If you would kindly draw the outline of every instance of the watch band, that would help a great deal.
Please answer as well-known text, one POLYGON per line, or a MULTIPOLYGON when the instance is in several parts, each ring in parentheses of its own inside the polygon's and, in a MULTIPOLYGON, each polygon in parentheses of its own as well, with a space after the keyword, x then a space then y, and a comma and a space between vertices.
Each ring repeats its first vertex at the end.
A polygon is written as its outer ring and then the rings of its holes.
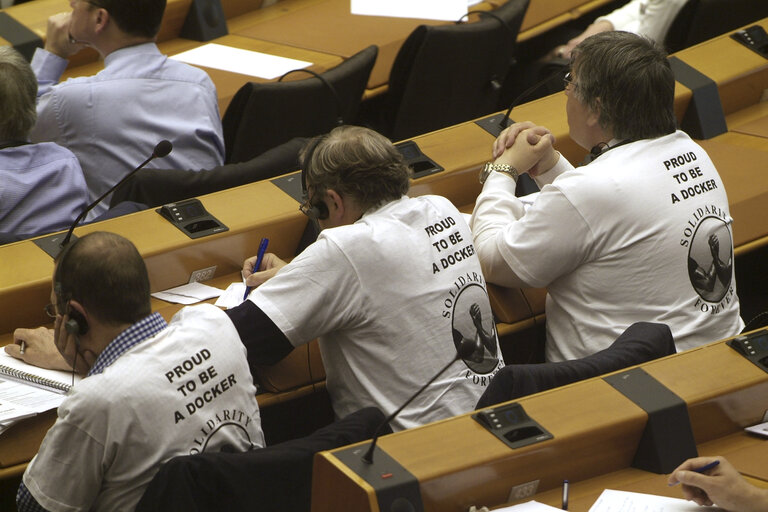
POLYGON ((480 174, 479 179, 481 184, 486 181, 491 172, 499 172, 508 176, 516 182, 517 182, 519 174, 517 170, 509 164, 492 163, 488 162, 490 163, 486 163, 483 169, 480 174))

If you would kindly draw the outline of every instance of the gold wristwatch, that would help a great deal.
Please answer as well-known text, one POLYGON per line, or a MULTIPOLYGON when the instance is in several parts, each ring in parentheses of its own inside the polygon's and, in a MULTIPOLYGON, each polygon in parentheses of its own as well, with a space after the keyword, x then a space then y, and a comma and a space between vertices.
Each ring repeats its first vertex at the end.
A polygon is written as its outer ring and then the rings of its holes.
POLYGON ((508 164, 500 164, 488 162, 486 163, 479 176, 479 180, 481 184, 484 184, 491 172, 499 172, 508 176, 517 182, 518 176, 518 172, 515 168, 508 164))

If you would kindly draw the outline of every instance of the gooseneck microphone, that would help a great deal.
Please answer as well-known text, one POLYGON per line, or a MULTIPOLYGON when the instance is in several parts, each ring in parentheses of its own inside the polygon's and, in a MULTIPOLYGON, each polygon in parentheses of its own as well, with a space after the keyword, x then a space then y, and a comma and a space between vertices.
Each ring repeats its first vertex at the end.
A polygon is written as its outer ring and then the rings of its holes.
POLYGON ((101 196, 85 208, 75 220, 68 231, 66 236, 60 245, 63 248, 68 244, 75 228, 89 212, 107 196, 113 192, 135 174, 139 170, 146 166, 149 162, 155 158, 161 158, 167 156, 171 151, 173 146, 171 142, 167 140, 162 140, 155 146, 153 154, 109 189, 101 196))
POLYGON ((363 461, 369 464, 373 464, 373 456, 377 441, 385 425, 389 424, 397 415, 453 364, 460 359, 468 359, 477 350, 482 349, 482 344, 478 338, 477 340, 464 338, 458 348, 456 354, 452 360, 442 368, 401 406, 383 421, 377 428, 371 442, 369 448, 362 458, 363 461))
POLYGON ((172 150, 173 146, 171 142, 167 140, 161 140, 154 148, 152 155, 125 176, 97 199, 86 207, 78 216, 70 227, 61 243, 58 243, 59 235, 53 235, 53 236, 35 240, 35 243, 50 255, 55 258, 58 254, 69 242, 73 234, 74 230, 87 214, 106 197, 113 192, 127 181, 137 172, 144 167, 155 158, 161 158, 167 156, 172 150))
POLYGON ((523 100, 534 91, 547 83, 558 75, 563 75, 564 68, 558 68, 556 71, 549 74, 544 78, 536 82, 517 96, 510 104, 506 112, 502 115, 498 114, 476 121, 476 123, 497 138, 503 130, 512 124, 510 117, 511 111, 523 100))

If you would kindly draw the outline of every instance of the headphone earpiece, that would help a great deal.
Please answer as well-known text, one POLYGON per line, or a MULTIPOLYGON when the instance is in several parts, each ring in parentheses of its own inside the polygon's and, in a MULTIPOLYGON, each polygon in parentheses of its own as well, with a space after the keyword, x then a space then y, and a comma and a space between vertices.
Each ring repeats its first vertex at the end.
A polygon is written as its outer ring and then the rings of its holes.
POLYGON ((65 324, 65 328, 66 332, 76 337, 76 338, 87 333, 89 328, 88 324, 84 317, 78 311, 71 310, 69 313, 69 319, 65 324))

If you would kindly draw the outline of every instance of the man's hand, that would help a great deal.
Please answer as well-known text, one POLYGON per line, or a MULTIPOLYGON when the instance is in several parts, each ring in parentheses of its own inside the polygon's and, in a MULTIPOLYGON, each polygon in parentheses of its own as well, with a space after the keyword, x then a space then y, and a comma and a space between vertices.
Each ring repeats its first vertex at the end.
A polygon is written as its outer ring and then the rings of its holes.
POLYGON ((5 347, 6 353, 12 356, 35 366, 51 369, 71 371, 71 367, 65 360, 57 348, 54 342, 54 330, 44 327, 40 327, 35 329, 25 329, 21 328, 14 331, 14 344, 10 344, 5 347), (24 354, 20 354, 20 345, 23 340, 26 346, 24 354))
POLYGON ((70 33, 71 12, 55 14, 47 19, 46 40, 44 49, 65 59, 78 52, 86 46, 84 43, 79 43, 72 39, 70 33))
POLYGON ((554 138, 545 127, 534 126, 518 133, 511 147, 507 148, 495 161, 495 163, 509 164, 520 173, 527 173, 532 176, 546 172, 555 165, 559 157, 553 146, 554 138))
POLYGON ((685 498, 703 506, 710 506, 714 504, 726 510, 744 512, 765 511, 768 504, 768 490, 760 489, 749 484, 727 460, 721 457, 698 457, 687 460, 683 463, 670 474, 667 482, 671 485, 682 483, 682 490, 685 498), (693 469, 702 467, 718 459, 720 463, 705 474, 698 473, 693 469))
POLYGON ((246 259, 243 265, 242 274, 247 286, 252 287, 258 287, 276 274, 287 263, 272 253, 266 253, 263 258, 259 269, 254 269, 257 260, 256 256, 246 259))
MULTIPOLYGON (((520 133, 526 130, 538 128, 544 131, 539 135, 551 133, 546 128, 540 127, 529 121, 515 123, 503 130, 494 142, 492 151, 494 160, 495 159, 502 155, 506 149, 512 146, 520 133)), ((535 144, 535 140, 530 143, 535 144)))

